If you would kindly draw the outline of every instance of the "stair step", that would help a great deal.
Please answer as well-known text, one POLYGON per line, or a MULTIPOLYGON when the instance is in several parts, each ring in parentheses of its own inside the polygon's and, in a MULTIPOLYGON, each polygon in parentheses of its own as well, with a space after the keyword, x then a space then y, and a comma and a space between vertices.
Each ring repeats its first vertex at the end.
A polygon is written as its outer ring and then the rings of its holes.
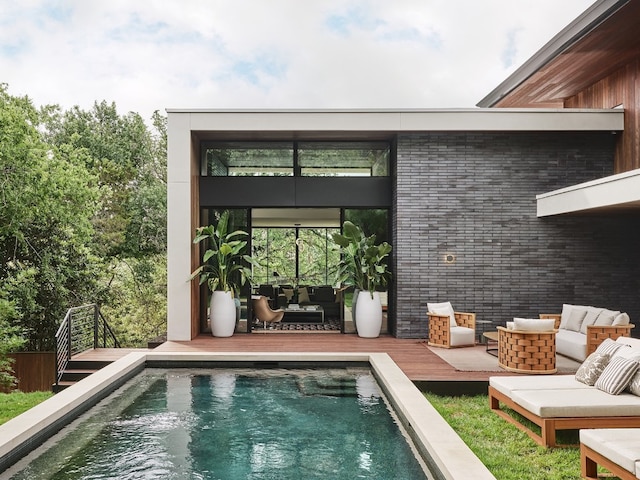
POLYGON ((62 379, 66 381, 78 381, 98 371, 98 369, 66 369, 62 375, 62 379))

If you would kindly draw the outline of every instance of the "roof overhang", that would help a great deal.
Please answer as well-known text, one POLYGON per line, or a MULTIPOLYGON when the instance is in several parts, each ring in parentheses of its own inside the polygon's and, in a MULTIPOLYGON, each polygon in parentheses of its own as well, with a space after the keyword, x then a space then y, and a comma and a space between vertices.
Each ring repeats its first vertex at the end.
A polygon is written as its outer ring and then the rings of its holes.
POLYGON ((304 138, 358 136, 366 138, 376 136, 415 132, 441 132, 498 131, 507 132, 530 131, 544 132, 557 131, 622 131, 624 127, 623 110, 568 109, 473 109, 382 110, 195 110, 167 109, 169 120, 181 118, 180 123, 200 140, 235 139, 304 138))
POLYGON ((591 84, 598 79, 620 67, 624 59, 637 55, 636 47, 638 40, 636 24, 637 20, 636 14, 637 6, 627 0, 598 0, 554 37, 476 105, 480 107, 509 106, 524 106, 527 102, 531 106, 561 106, 563 99, 575 94, 586 84, 591 84), (621 11, 622 16, 614 26, 602 25, 628 4, 635 8, 633 12, 621 11), (531 92, 526 93, 516 91, 530 83, 531 92), (604 44, 603 38, 615 42, 616 47, 604 44), (614 30, 617 34, 613 36, 608 29, 614 30), (585 65, 585 58, 589 58, 589 65, 585 65), (612 56, 611 51, 617 52, 612 56), (507 100, 506 106, 503 100, 507 100))
POLYGON ((536 196, 537 202, 537 217, 544 217, 572 213, 589 213, 604 214, 614 212, 621 213, 640 210, 640 169, 635 170, 564 188, 536 196))

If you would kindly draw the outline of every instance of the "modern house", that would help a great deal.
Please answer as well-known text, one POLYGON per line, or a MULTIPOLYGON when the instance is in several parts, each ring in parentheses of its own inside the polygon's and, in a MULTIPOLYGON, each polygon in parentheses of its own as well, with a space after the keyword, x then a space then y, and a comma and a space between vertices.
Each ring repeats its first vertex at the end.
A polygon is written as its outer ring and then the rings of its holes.
MULTIPOLYGON (((633 323, 640 322, 640 40, 633 30, 640 19, 640 1, 599 0, 472 109, 404 110, 168 110, 168 340, 189 340, 206 330, 206 293, 187 279, 199 262, 200 251, 192 242, 196 227, 208 223, 217 212, 229 209, 236 225, 247 229, 291 228, 291 275, 302 281, 303 260, 298 249, 308 228, 325 238, 345 220, 373 210, 384 220, 381 234, 394 246, 391 264, 394 275, 389 291, 388 327, 391 334, 403 338, 423 338, 427 336, 426 302, 451 301, 456 310, 476 312, 479 319, 498 325, 515 316, 528 317, 560 311, 563 303, 594 305, 628 312, 633 323)), ((318 283, 329 283, 329 260, 323 273, 317 272, 318 283)))

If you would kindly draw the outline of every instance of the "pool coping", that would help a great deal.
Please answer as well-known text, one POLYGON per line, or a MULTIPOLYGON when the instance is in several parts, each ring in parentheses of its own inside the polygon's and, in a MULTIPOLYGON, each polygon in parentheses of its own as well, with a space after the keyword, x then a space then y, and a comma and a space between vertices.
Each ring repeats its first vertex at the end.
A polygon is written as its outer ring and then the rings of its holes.
POLYGON ((387 353, 364 353, 234 352, 132 352, 0 426, 0 473, 6 469, 65 425, 74 417, 92 406, 149 365, 165 362, 172 363, 197 362, 247 363, 262 364, 314 362, 316 367, 331 363, 368 363, 386 396, 425 461, 438 479, 463 479, 472 478, 480 480, 495 478, 395 363, 387 353))

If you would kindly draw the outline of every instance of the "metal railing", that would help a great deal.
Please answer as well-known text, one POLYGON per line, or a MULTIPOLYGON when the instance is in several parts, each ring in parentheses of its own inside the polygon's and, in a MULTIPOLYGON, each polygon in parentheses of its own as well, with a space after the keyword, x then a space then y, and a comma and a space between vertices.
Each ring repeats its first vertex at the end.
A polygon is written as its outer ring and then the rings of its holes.
POLYGON ((72 357, 77 354, 93 348, 120 348, 120 343, 96 304, 90 304, 82 306, 70 308, 67 313, 56 334, 56 384, 59 383, 66 368, 72 357))

